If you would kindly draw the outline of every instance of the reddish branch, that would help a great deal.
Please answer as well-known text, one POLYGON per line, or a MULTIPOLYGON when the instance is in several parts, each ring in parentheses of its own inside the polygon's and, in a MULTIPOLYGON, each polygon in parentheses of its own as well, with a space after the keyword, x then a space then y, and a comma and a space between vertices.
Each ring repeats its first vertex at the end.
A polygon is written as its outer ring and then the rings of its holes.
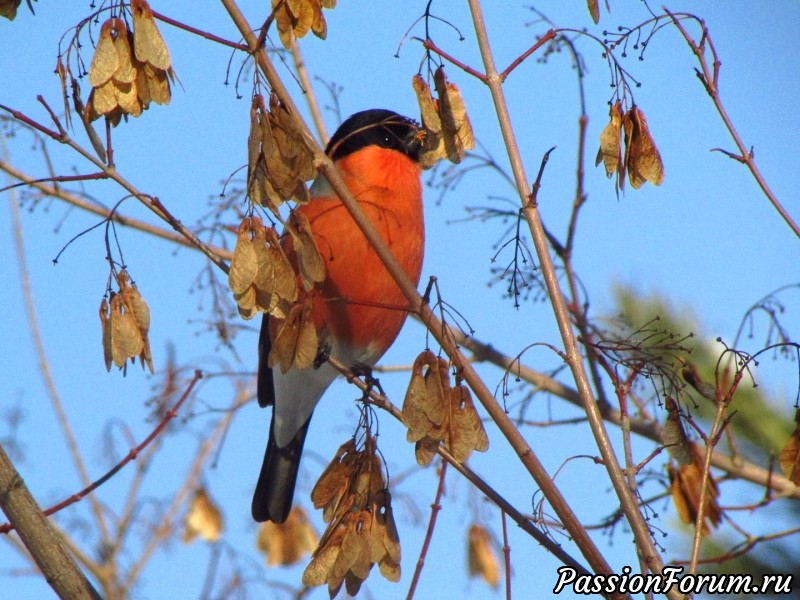
POLYGON ((438 514, 441 509, 440 503, 444 490, 444 485, 447 468, 447 462, 442 461, 438 485, 434 501, 431 505, 431 513, 426 534, 415 569, 406 599, 410 600, 413 598, 425 561, 430 543, 432 539, 438 514))
MULTIPOLYGON (((44 516, 49 516, 77 502, 101 486, 140 454, 166 427, 170 421, 176 417, 180 408, 189 396, 196 384, 202 377, 202 373, 196 369, 193 378, 184 392, 172 408, 166 412, 161 421, 142 443, 131 450, 126 457, 105 474, 90 485, 72 496, 43 511, 44 516)), ((12 522, 0 525, 0 533, 7 533, 16 528, 12 522)))

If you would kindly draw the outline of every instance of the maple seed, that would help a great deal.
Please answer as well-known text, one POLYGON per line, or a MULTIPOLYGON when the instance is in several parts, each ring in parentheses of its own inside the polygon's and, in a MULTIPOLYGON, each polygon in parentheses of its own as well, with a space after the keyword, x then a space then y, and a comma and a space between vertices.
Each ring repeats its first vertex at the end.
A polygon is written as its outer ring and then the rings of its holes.
POLYGON ((326 274, 325 265, 318 248, 307 217, 299 212, 295 212, 287 226, 287 230, 292 237, 294 250, 297 257, 298 265, 304 288, 308 291, 312 289, 315 283, 324 281, 326 274))
POLYGON ((490 534, 482 525, 474 524, 470 526, 468 533, 468 556, 469 574, 472 576, 479 576, 488 584, 494 588, 498 587, 500 579, 500 570, 498 558, 492 543, 492 539, 490 534))
POLYGON ((137 59, 143 63, 148 63, 157 69, 165 71, 171 68, 171 61, 168 49, 156 25, 152 11, 146 0, 131 0, 131 8, 133 15, 134 41, 134 52, 137 59))
POLYGON ((317 534, 310 522, 306 511, 301 507, 295 505, 290 512, 286 521, 280 525, 269 521, 262 523, 259 529, 257 540, 257 547, 265 556, 266 561, 269 566, 281 565, 286 566, 297 563, 307 554, 313 551, 317 546, 319 539, 317 534))
POLYGON ((21 3, 21 0, 0 0, 0 16, 4 17, 11 21, 15 19, 17 12, 17 10, 21 3))
POLYGON ((795 412, 795 428, 780 453, 779 458, 779 462, 781 470, 786 478, 790 480, 796 485, 800 485, 800 409, 795 412))
POLYGON ((204 489, 198 488, 193 497, 185 518, 184 526, 183 543, 190 543, 199 536, 209 542, 215 542, 219 540, 224 529, 222 513, 204 489))
POLYGON ((288 314, 279 328, 268 357, 268 366, 273 367, 280 364, 281 373, 285 373, 291 368, 304 369, 310 367, 313 363, 317 353, 319 345, 316 328, 311 315, 313 305, 310 298, 306 298, 304 301, 293 304, 288 314))
POLYGON ((113 30, 117 19, 110 19, 102 25, 99 38, 89 70, 89 81, 94 88, 98 88, 109 80, 110 80, 119 67, 119 58, 115 46, 113 30))
POLYGON ((600 18, 599 0, 587 0, 587 7, 594 23, 597 24, 600 18))
POLYGON ((618 101, 610 107, 610 121, 601 133, 600 138, 600 144, 595 163, 597 165, 603 161, 606 172, 608 178, 617 173, 622 164, 621 146, 620 139, 622 132, 622 112, 621 103, 618 101))
POLYGON ((447 81, 443 67, 439 67, 434 74, 434 82, 439 98, 439 105, 444 137, 446 156, 452 163, 459 163, 464 157, 465 151, 473 149, 475 144, 474 135, 464 102, 459 89, 455 84, 447 81))
POLYGON ((690 442, 683 426, 680 413, 676 402, 671 398, 667 398, 666 403, 668 414, 667 420, 662 429, 662 441, 671 457, 681 465, 686 465, 692 462, 691 442, 690 442))
MULTIPOLYGON (((670 490, 672 498, 679 516, 684 523, 695 524, 699 510, 703 476, 703 456, 697 444, 691 442, 692 462, 675 468, 670 464, 667 468, 670 481, 670 490)), ((717 484, 709 472, 707 490, 703 515, 702 531, 703 535, 709 535, 710 526, 718 526, 722 518, 722 513, 717 500, 719 492, 717 484)))
POLYGON ((664 181, 664 169, 660 154, 650 133, 644 113, 638 107, 634 106, 624 115, 622 120, 626 146, 625 155, 625 163, 628 173, 628 177, 632 187, 637 190, 647 181, 659 186, 664 181))

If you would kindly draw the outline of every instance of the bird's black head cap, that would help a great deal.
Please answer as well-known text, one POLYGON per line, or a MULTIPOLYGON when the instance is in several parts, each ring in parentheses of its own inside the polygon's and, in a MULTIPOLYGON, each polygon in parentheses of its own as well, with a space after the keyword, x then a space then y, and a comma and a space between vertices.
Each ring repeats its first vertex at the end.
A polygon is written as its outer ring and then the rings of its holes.
POLYGON ((420 130, 419 125, 413 120, 386 109, 372 109, 355 113, 343 122, 330 140, 326 148, 326 153, 333 161, 341 159, 365 147, 373 145, 401 152, 413 160, 418 161, 421 144, 418 136, 420 130))

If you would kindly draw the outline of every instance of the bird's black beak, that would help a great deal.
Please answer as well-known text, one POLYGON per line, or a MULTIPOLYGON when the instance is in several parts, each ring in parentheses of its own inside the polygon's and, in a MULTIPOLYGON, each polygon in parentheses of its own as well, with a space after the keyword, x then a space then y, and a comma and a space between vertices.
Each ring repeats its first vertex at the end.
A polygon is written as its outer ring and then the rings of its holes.
POLYGON ((415 126, 411 126, 403 141, 406 149, 406 153, 410 158, 416 162, 418 162, 423 146, 425 135, 425 131, 423 128, 415 126))

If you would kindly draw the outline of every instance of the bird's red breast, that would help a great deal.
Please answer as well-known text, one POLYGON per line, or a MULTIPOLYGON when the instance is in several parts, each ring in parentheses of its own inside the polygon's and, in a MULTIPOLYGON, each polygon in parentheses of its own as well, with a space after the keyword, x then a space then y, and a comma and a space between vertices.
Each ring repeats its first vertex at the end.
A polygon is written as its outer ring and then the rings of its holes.
MULTIPOLYGON (((387 350, 397 335, 407 314, 408 302, 396 283, 339 198, 333 194, 314 198, 307 204, 296 209, 306 216, 327 270, 326 279, 310 292, 313 296, 313 319, 321 340, 331 337, 361 354, 360 361, 371 364, 387 350)), ((400 263, 406 273, 416 285, 419 281, 423 258, 424 236, 422 197, 419 165, 401 153, 376 146, 368 146, 344 157, 335 163, 349 189, 400 263)), ((291 236, 287 236, 285 244, 290 260, 295 261, 291 236)))

